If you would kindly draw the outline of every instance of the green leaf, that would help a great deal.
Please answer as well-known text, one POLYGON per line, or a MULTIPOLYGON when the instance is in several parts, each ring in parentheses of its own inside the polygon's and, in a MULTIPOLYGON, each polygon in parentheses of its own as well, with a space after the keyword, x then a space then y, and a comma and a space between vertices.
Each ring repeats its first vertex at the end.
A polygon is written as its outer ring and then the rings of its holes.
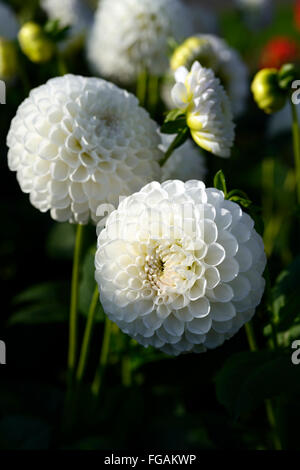
POLYGON ((249 413, 254 410, 264 402, 264 400, 300 389, 300 378, 299 369, 291 363, 291 359, 290 355, 279 355, 270 351, 259 351, 257 352, 245 352, 234 355, 226 362, 223 368, 218 374, 216 380, 218 400, 225 406, 235 419, 244 414, 249 413))
POLYGON ((69 283, 65 281, 59 282, 48 282, 35 285, 28 288, 20 293, 14 297, 13 302, 14 305, 18 305, 22 303, 30 302, 32 303, 37 302, 46 303, 50 301, 60 303, 67 304, 66 297, 68 300, 69 287, 69 283))
POLYGON ((245 208, 247 208, 251 207, 252 203, 251 201, 242 197, 238 196, 232 196, 230 199, 231 201, 236 203, 240 205, 245 208))
POLYGON ((68 321, 68 310, 64 309, 60 306, 54 303, 51 303, 45 306, 41 305, 35 305, 24 307, 19 310, 11 316, 8 320, 7 325, 12 326, 19 324, 38 324, 63 323, 68 321))
POLYGON ((56 42, 57 42, 61 41, 65 39, 70 29, 70 26, 68 26, 60 27, 60 20, 58 19, 53 19, 55 20, 50 20, 45 24, 43 29, 46 35, 52 40, 56 42))
MULTIPOLYGON (((96 249, 93 245, 87 252, 83 264, 81 280, 79 288, 79 308, 82 314, 86 316, 88 315, 90 305, 96 285, 95 276, 95 255, 96 249)), ((96 321, 102 322, 104 319, 104 311, 99 300, 97 307, 95 317, 96 321)))
POLYGON ((226 183, 225 176, 222 170, 219 170, 216 174, 214 178, 214 187, 219 190, 223 191, 223 192, 226 198, 227 195, 227 188, 226 183))
POLYGON ((167 115, 163 124, 161 128, 161 132, 167 134, 177 134, 183 131, 187 126, 186 122, 186 118, 185 114, 180 110, 177 109, 170 111, 167 115))
POLYGON ((18 324, 37 324, 60 323, 68 321, 69 299, 70 286, 68 282, 50 282, 32 286, 19 294, 13 299, 13 304, 16 308, 14 312, 8 319, 8 325, 11 326, 18 324))
POLYGON ((272 297, 273 301, 272 308, 275 323, 278 331, 283 331, 300 322, 300 299, 298 290, 300 273, 300 256, 298 256, 279 276, 272 290, 272 297))
POLYGON ((244 191, 237 189, 233 190, 232 189, 229 193, 228 191, 227 198, 229 200, 231 200, 232 197, 239 197, 250 201, 249 197, 248 196, 244 191))

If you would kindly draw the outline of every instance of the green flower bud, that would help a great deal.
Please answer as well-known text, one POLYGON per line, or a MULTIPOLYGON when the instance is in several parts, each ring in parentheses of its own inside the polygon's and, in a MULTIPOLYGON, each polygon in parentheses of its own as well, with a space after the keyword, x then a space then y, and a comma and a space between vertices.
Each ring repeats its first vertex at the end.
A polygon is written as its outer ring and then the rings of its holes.
POLYGON ((295 80, 299 77, 299 73, 296 66, 294 64, 288 63, 290 64, 284 64, 281 68, 278 73, 278 81, 280 88, 285 89, 283 90, 288 90, 290 89, 293 82, 295 80))
POLYGON ((274 68, 266 68, 259 71, 256 75, 252 83, 251 88, 254 98, 259 108, 262 109, 265 113, 270 114, 278 111, 284 107, 287 97, 286 92, 280 88, 278 81, 278 70, 274 68))
POLYGON ((215 69, 217 64, 217 60, 214 52, 209 42, 205 39, 195 36, 187 39, 179 46, 175 50, 172 56, 170 61, 171 69, 174 71, 181 66, 185 66, 189 70, 195 61, 199 61, 201 65, 207 68, 215 69))
POLYGON ((37 63, 41 63, 48 62, 52 57, 55 51, 55 46, 53 42, 46 36, 41 26, 33 22, 26 22, 22 27, 19 32, 18 37, 20 46, 23 52, 32 62, 37 63))
POLYGON ((16 76, 17 72, 17 50, 15 45, 13 42, 0 37, 0 79, 6 81, 12 80, 16 76))

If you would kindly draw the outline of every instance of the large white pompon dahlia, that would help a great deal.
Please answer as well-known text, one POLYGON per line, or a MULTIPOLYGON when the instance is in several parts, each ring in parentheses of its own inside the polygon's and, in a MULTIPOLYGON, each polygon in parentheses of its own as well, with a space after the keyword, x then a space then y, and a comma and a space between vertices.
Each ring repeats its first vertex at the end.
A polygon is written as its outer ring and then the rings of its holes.
MULTIPOLYGON (((178 179, 185 182, 191 179, 195 179, 204 180, 207 170, 204 157, 199 147, 198 147, 189 139, 179 148, 175 149, 162 168, 161 182, 171 179, 178 179)), ((162 139, 162 143, 159 148, 165 153, 176 136, 174 135, 161 134, 162 139)))
POLYGON ((197 61, 192 65, 190 73, 186 67, 179 67, 175 73, 175 77, 176 83, 172 89, 172 98, 174 103, 177 108, 181 109, 186 113, 187 121, 192 136, 197 145, 214 154, 223 157, 229 157, 235 134, 233 119, 230 102, 226 93, 218 78, 216 78, 212 70, 203 67, 197 61))
POLYGON ((87 223, 90 217, 95 222, 99 220, 96 214, 99 204, 111 204, 117 207, 120 196, 128 196, 154 178, 160 178, 160 170, 158 162, 163 154, 158 148, 160 141, 156 124, 145 110, 139 106, 135 96, 102 79, 67 75, 52 79, 45 84, 31 91, 29 97, 21 104, 11 124, 7 139, 9 168, 17 173, 17 178, 22 190, 30 195, 31 204, 43 212, 50 210, 54 220, 87 223))
POLYGON ((0 3, 0 38, 10 39, 11 40, 16 38, 18 33, 19 28, 19 24, 15 14, 11 8, 7 5, 1 2, 0 3))
POLYGON ((168 68, 168 39, 173 38, 179 42, 191 33, 193 27, 189 9, 179 0, 100 0, 94 23, 88 43, 88 56, 93 68, 103 76, 111 78, 122 83, 129 83, 135 81, 140 72, 147 68, 152 75, 163 75, 168 68))
POLYGON ((99 287, 101 302, 108 317, 118 325, 122 331, 128 334, 144 346, 154 346, 171 355, 177 355, 184 352, 200 352, 219 346, 227 339, 231 338, 254 314, 263 294, 265 282, 262 276, 266 263, 263 242, 255 230, 253 220, 236 204, 224 199, 224 194, 218 190, 205 187, 204 183, 193 179, 185 183, 177 180, 171 180, 161 184, 154 182, 148 184, 139 192, 123 200, 117 209, 108 217, 105 229, 100 232, 95 260, 95 277, 99 287))

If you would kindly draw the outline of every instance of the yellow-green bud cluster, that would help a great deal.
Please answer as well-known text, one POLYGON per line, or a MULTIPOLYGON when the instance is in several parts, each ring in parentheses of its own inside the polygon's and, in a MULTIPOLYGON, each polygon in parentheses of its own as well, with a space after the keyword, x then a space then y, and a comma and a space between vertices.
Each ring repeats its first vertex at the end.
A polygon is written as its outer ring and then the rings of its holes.
POLYGON ((12 80, 16 76, 17 72, 17 49, 13 41, 8 40, 0 37, 0 79, 6 81, 12 80))
POLYGON ((18 36, 20 46, 23 52, 32 62, 37 63, 41 63, 48 62, 52 58, 55 51, 55 45, 47 36, 44 32, 41 26, 31 21, 24 24, 20 30, 18 36))
POLYGON ((291 85, 297 74, 295 66, 292 64, 285 64, 280 70, 273 68, 266 68, 259 71, 254 78, 251 87, 254 98, 259 108, 263 110, 266 114, 271 114, 276 112, 283 108, 288 98, 291 85))
POLYGON ((183 66, 190 70, 192 65, 195 61, 199 61, 203 67, 215 69, 217 64, 217 60, 214 52, 209 42, 205 39, 195 36, 187 39, 179 46, 174 51, 170 61, 170 66, 173 71, 177 70, 179 67, 183 66))

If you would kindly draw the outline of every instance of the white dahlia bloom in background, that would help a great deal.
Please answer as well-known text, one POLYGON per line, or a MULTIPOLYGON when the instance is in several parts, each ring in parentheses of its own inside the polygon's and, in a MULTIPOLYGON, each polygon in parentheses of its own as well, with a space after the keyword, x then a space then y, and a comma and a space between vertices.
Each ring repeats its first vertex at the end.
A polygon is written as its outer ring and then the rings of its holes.
POLYGON ((262 276, 266 263, 263 242, 255 230, 253 220, 235 203, 225 200, 222 192, 213 188, 206 188, 203 182, 192 180, 185 182, 171 180, 161 184, 153 182, 145 186, 141 191, 126 198, 107 219, 106 228, 100 232, 95 260, 95 277, 99 287, 101 301, 106 314, 126 333, 146 347, 150 345, 174 356, 184 352, 201 352, 221 345, 225 340, 230 338, 247 322, 252 318, 263 294, 265 282, 262 276))
POLYGON ((70 26, 69 37, 65 44, 67 46, 72 38, 84 36, 92 24, 93 16, 93 12, 83 0, 41 0, 41 6, 45 11, 50 19, 56 20, 57 18, 60 22, 60 26, 64 27, 66 26, 70 26))
POLYGON ((241 11, 244 20, 248 27, 253 30, 258 30, 263 28, 267 26, 271 23, 273 17, 274 5, 273 0, 235 0, 236 7, 241 11))
MULTIPOLYGON (((292 115, 290 103, 287 103, 281 110, 273 114, 269 117, 267 133, 268 133, 268 136, 272 138, 280 135, 286 133, 291 133, 292 129, 292 115)), ((298 114, 298 119, 300 119, 300 105, 297 105, 296 107, 298 114)))
POLYGON ((175 107, 181 109, 186 113, 187 121, 192 136, 197 145, 214 154, 223 157, 229 157, 234 138, 234 126, 230 102, 226 93, 218 78, 216 78, 212 70, 202 67, 198 62, 194 62, 190 72, 186 67, 179 67, 175 73, 175 77, 176 83, 173 88, 171 94, 175 107))
POLYGON ((103 76, 111 78, 122 83, 129 83, 135 81, 142 70, 148 69, 152 75, 162 76, 168 69, 168 41, 171 37, 177 41, 181 41, 190 34, 193 27, 189 9, 179 0, 100 0, 94 23, 88 43, 88 56, 93 69, 103 76))
POLYGON ((173 75, 177 68, 184 66, 189 69, 196 60, 203 66, 212 69, 223 85, 230 99, 233 113, 236 117, 244 112, 249 92, 249 81, 248 68, 237 51, 229 46, 224 40, 215 35, 209 34, 198 34, 186 40, 181 46, 179 46, 175 51, 171 59, 171 71, 162 90, 162 96, 167 106, 171 109, 172 105, 171 90, 174 83, 174 79, 173 75))
POLYGON ((1 2, 0 3, 0 38, 3 38, 11 40, 16 38, 18 33, 19 28, 19 24, 16 16, 13 10, 7 5, 1 2))
MULTIPOLYGON (((161 180, 162 182, 170 179, 178 179, 185 182, 191 179, 196 178, 200 180, 204 180, 207 170, 204 157, 201 153, 200 148, 195 145, 191 140, 187 140, 181 147, 175 149, 162 168, 162 175, 161 180)), ((161 134, 162 139, 162 143, 159 148, 165 153, 175 137, 174 135, 161 134)))
POLYGON ((211 9, 205 7, 197 3, 193 3, 188 5, 190 9, 190 13, 192 17, 193 25, 193 32, 197 32, 201 31, 201 33, 206 34, 215 34, 218 32, 219 28, 218 18, 215 12, 211 9))
POLYGON ((155 178, 160 178, 160 168, 158 162, 164 154, 158 149, 160 142, 156 124, 145 110, 138 105, 138 100, 131 94, 104 80, 71 75, 51 79, 45 84, 31 91, 30 95, 20 106, 10 128, 7 139, 9 168, 17 173, 17 178, 22 190, 30 195, 31 204, 43 212, 50 210, 54 220, 87 223, 90 217, 94 221, 99 221, 96 212, 99 205, 104 203, 118 205, 120 195, 127 196, 155 178))

